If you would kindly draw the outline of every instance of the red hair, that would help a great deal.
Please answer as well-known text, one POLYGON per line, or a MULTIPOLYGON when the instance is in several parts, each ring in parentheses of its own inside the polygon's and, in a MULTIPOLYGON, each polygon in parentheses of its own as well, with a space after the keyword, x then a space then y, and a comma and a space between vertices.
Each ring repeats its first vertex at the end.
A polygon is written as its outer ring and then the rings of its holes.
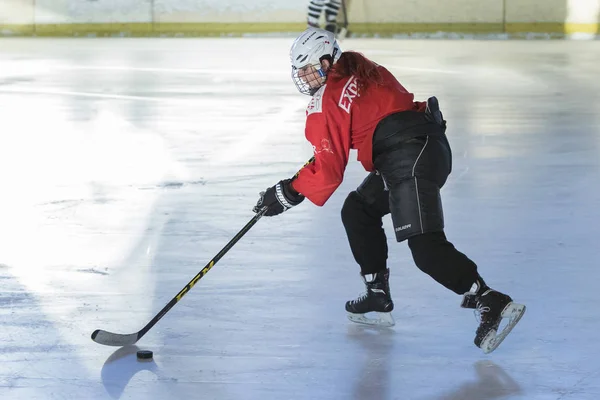
POLYGON ((328 75, 329 75, 335 78, 342 78, 349 77, 353 75, 357 78, 359 89, 366 90, 371 84, 380 85, 383 80, 377 65, 360 53, 352 51, 345 51, 334 65, 328 75))

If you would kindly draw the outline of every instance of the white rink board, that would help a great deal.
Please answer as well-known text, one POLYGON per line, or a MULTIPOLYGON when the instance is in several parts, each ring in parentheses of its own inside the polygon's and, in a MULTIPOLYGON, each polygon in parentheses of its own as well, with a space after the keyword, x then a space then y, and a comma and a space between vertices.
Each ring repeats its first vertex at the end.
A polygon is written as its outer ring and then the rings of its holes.
POLYGON ((27 25, 33 23, 34 7, 34 0, 0 0, 0 25, 5 24, 20 24, 27 25))
POLYGON ((496 0, 454 0, 450 1, 428 0, 404 0, 400 2, 396 0, 380 0, 376 1, 366 0, 352 0, 349 10, 349 17, 351 21, 369 23, 469 23, 501 23, 503 16, 503 2, 496 0))
MULTIPOLYGON (((202 35, 238 34, 264 32, 279 33, 297 31, 306 24, 308 1, 268 0, 241 1, 191 0, 0 0, 0 34, 23 31, 43 36, 112 34, 138 36, 169 34, 202 35)), ((600 0, 455 0, 448 2, 433 0, 407 0, 400 3, 396 0, 348 0, 350 31, 356 35, 405 34, 424 32, 503 34, 527 33, 531 32, 555 35, 582 33, 594 36, 600 29, 600 0)))
POLYGON ((246 1, 237 0, 231 1, 225 1, 163 0, 155 0, 154 17, 156 22, 206 22, 235 23, 256 22, 260 23, 277 22, 300 22, 306 19, 307 3, 296 1, 280 0, 268 1, 264 0, 246 1))
POLYGON ((65 24, 88 23, 115 23, 138 22, 152 22, 152 0, 96 0, 92 1, 88 0, 36 0, 35 24, 65 24))

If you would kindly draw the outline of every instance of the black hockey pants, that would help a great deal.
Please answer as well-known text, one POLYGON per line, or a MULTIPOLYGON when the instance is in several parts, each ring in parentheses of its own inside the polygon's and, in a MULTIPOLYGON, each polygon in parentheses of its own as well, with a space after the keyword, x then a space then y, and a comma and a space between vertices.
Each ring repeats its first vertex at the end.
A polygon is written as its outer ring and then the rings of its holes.
POLYGON ((360 266, 362 275, 378 272, 387 267, 388 249, 382 221, 383 216, 391 214, 397 242, 407 240, 416 266, 447 288, 461 295, 469 290, 478 276, 476 264, 458 250, 446 239, 440 191, 451 171, 451 150, 444 132, 433 129, 433 135, 413 135, 409 137, 398 135, 376 135, 374 139, 374 162, 377 172, 370 173, 359 187, 349 194, 342 209, 342 219, 353 255, 360 266))

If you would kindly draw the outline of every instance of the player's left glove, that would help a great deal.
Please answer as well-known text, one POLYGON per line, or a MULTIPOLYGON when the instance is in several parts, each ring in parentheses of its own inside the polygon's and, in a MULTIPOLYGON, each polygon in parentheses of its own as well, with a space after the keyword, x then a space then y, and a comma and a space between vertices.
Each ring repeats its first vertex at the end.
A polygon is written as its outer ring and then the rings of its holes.
POLYGON ((260 193, 260 198, 253 209, 256 214, 264 207, 269 207, 265 213, 264 216, 274 216, 282 213, 299 204, 304 200, 305 196, 295 191, 291 185, 291 179, 286 179, 279 182, 265 191, 260 193))
POLYGON ((438 99, 434 95, 433 97, 428 98, 425 113, 425 117, 432 122, 437 124, 446 129, 446 121, 444 120, 442 112, 440 111, 438 99))

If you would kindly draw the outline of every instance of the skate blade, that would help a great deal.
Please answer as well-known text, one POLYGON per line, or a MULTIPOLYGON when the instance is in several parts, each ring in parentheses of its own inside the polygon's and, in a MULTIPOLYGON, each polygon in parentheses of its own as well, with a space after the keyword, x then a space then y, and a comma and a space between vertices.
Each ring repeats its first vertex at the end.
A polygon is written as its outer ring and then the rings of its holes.
POLYGON ((511 302, 506 306, 501 315, 503 319, 508 318, 509 319, 508 323, 498 335, 496 330, 490 331, 483 340, 480 347, 486 355, 487 354, 492 352, 497 348, 516 325, 524 314, 526 309, 525 305, 515 303, 511 302))
POLYGON ((361 324, 373 326, 390 327, 395 325, 394 319, 390 312, 384 313, 374 312, 369 314, 374 314, 378 317, 374 318, 369 318, 364 314, 357 314, 348 312, 347 316, 350 321, 361 324))

